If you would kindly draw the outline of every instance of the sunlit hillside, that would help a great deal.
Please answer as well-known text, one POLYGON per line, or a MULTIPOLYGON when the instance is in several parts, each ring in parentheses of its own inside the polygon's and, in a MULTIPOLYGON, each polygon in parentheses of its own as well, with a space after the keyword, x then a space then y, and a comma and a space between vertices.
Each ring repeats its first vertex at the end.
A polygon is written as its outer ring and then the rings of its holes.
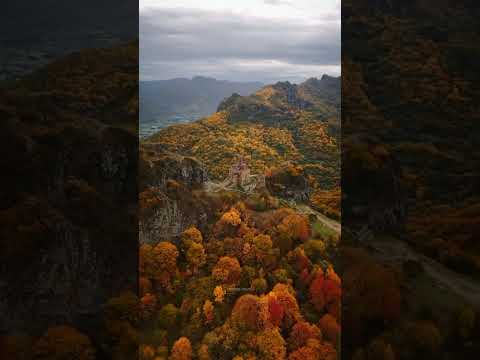
MULTIPOLYGON (((311 79, 300 85, 281 83, 265 87, 253 95, 245 97, 234 95, 220 104, 218 112, 191 124, 171 126, 146 139, 145 144, 154 145, 167 151, 195 158, 204 164, 210 176, 215 179, 224 178, 233 162, 240 156, 247 157, 253 172, 269 175, 281 169, 293 166, 304 175, 308 183, 308 196, 313 204, 320 201, 318 194, 326 191, 338 195, 340 160, 339 150, 340 128, 339 113, 340 79, 324 76, 321 80, 311 79)), ((338 202, 330 202, 331 210, 339 214, 338 202)), ((318 205, 318 209, 325 210, 325 206, 318 205)))

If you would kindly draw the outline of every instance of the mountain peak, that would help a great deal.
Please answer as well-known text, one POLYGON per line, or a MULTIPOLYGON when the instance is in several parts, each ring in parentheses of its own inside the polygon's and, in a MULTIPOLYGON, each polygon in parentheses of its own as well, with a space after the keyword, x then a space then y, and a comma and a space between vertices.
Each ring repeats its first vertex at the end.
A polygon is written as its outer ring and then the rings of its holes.
POLYGON ((192 76, 192 81, 219 81, 216 79, 211 77, 199 76, 198 75, 193 77, 192 76))
POLYGON ((303 84, 312 84, 331 83, 339 83, 341 78, 340 76, 336 77, 325 74, 323 74, 319 80, 317 77, 312 77, 307 79, 303 84))
POLYGON ((323 74, 321 78, 321 81, 326 81, 331 80, 335 81, 339 79, 339 77, 335 77, 325 74, 323 74))
POLYGON ((339 104, 340 100, 341 92, 341 77, 334 77, 329 75, 323 74, 320 80, 317 78, 309 78, 303 83, 298 86, 301 90, 305 97, 321 98, 329 101, 332 103, 339 104))
POLYGON ((256 120, 264 122, 275 121, 279 119, 291 119, 297 111, 313 111, 324 114, 325 117, 337 114, 338 110, 340 94, 340 79, 328 76, 321 80, 314 78, 309 79, 301 84, 294 84, 288 81, 282 81, 264 87, 251 96, 241 96, 237 94, 232 95, 224 100, 219 106, 217 111, 229 111, 230 119, 239 120, 256 120))
POLYGON ((271 86, 274 88, 283 89, 295 88, 298 86, 295 84, 291 83, 288 81, 280 81, 271 86))

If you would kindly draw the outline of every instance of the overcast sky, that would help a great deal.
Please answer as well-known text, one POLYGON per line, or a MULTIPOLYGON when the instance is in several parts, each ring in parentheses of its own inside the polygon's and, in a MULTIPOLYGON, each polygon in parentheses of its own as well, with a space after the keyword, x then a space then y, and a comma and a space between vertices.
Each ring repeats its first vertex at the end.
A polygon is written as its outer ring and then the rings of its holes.
POLYGON ((300 82, 309 77, 319 77, 323 74, 338 76, 340 72, 341 27, 340 0, 140 0, 140 76, 141 80, 169 79, 178 77, 209 76, 219 79, 243 81, 261 81, 265 83, 288 80, 294 82, 300 82))

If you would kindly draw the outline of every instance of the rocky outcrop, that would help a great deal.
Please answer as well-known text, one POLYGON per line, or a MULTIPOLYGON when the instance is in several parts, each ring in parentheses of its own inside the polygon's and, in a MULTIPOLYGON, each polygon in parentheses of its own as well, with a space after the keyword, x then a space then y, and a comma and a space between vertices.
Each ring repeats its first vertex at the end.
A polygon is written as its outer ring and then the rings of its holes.
POLYGON ((338 115, 340 111, 340 103, 341 81, 340 77, 332 77, 324 74, 321 79, 312 78, 300 84, 293 84, 287 81, 263 87, 262 89, 249 96, 242 96, 235 94, 224 100, 219 106, 217 111, 224 111, 228 113, 229 119, 236 122, 241 121, 257 121, 267 125, 273 125, 277 126, 282 123, 288 123, 294 120, 297 113, 301 111, 312 111, 325 117, 333 117, 338 115))
POLYGON ((146 243, 155 243, 162 240, 169 240, 173 241, 187 228, 193 225, 201 227, 206 224, 208 216, 208 206, 204 206, 200 194, 196 193, 208 179, 207 173, 202 164, 193 158, 180 156, 163 151, 153 144, 142 144, 139 173, 140 177, 140 198, 139 241, 146 243))
MULTIPOLYGON (((206 215, 199 214, 192 208, 188 205, 191 205, 188 199, 177 198, 173 196, 163 193, 156 189, 154 196, 155 202, 151 207, 141 209, 139 221, 139 241, 142 243, 148 243, 153 244, 163 240, 173 240, 177 237, 187 228, 199 222, 206 215)), ((186 195, 189 196, 191 195, 188 189, 184 189, 186 195)), ((140 196, 148 196, 146 193, 140 196)))
POLYGON ((341 81, 340 77, 334 77, 326 75, 323 75, 320 80, 316 78, 311 78, 307 80, 299 86, 299 92, 304 96, 308 98, 310 97, 323 99, 335 104, 340 104, 341 98, 341 81))
POLYGON ((202 186, 208 179, 208 175, 203 165, 194 158, 182 156, 162 151, 155 148, 155 144, 144 144, 141 157, 140 170, 140 187, 144 188, 148 186, 158 187, 164 190, 168 181, 171 180, 178 182, 189 188, 197 188, 202 186))
POLYGON ((276 170, 266 177, 266 186, 271 194, 288 200, 292 200, 300 202, 308 201, 311 190, 306 177, 302 169, 298 167, 287 166, 276 170))
POLYGON ((271 87, 278 93, 280 97, 284 98, 287 105, 292 107, 296 109, 301 110, 305 109, 313 105, 308 101, 306 99, 302 98, 298 91, 298 86, 287 81, 288 82, 279 82, 271 87))

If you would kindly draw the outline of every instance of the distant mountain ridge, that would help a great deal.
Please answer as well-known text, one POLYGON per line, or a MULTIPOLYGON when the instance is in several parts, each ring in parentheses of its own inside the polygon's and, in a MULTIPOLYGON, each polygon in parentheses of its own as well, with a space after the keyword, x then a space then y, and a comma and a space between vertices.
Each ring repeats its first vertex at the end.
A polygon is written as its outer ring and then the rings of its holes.
POLYGON ((223 101, 219 106, 217 111, 228 111, 231 119, 244 120, 253 120, 273 122, 288 118, 295 117, 297 111, 306 111, 313 112, 317 115, 325 118, 339 115, 340 111, 341 95, 341 81, 340 77, 332 77, 327 75, 323 75, 320 80, 317 78, 309 78, 305 82, 298 84, 293 84, 287 81, 265 86, 254 94, 247 96, 242 96, 235 94, 223 101))
POLYGON ((191 79, 183 78, 178 78, 167 80, 140 81, 139 85, 140 105, 140 123, 159 123, 159 127, 169 124, 169 118, 178 117, 178 120, 193 120, 210 114, 216 111, 217 107, 221 101, 235 93, 243 95, 248 95, 256 91, 264 85, 259 82, 237 82, 222 80, 207 77, 197 76, 191 79))

